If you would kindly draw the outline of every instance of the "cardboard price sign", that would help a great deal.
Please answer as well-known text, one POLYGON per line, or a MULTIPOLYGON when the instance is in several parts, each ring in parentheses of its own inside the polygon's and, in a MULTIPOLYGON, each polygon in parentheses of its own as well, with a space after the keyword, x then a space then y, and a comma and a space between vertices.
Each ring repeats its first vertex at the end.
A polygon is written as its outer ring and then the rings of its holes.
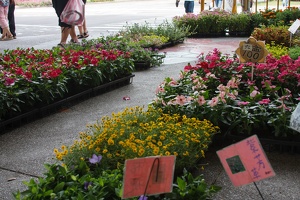
POLYGON ((125 168, 123 184, 124 185, 122 198, 129 198, 144 195, 151 195, 155 194, 168 193, 172 192, 173 177, 175 166, 175 162, 176 156, 164 156, 160 157, 156 156, 154 157, 147 157, 143 158, 131 159, 125 161, 125 168))
POLYGON ((265 61, 265 59, 268 54, 268 52, 265 48, 265 42, 263 41, 257 41, 255 38, 251 37, 246 40, 248 41, 241 41, 237 50, 235 51, 236 53, 239 57, 241 63, 253 62, 254 63, 264 63, 265 61))
POLYGON ((266 156, 256 135, 250 137, 237 143, 216 152, 227 174, 231 180, 234 186, 239 186, 247 184, 271 177, 276 175, 272 168, 266 156))

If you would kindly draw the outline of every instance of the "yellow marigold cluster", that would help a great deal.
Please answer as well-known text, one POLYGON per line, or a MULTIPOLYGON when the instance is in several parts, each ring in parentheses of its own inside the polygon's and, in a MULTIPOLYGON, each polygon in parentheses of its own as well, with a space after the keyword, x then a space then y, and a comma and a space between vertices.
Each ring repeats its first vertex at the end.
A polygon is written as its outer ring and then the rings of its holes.
POLYGON ((172 115, 162 113, 161 111, 150 108, 146 111, 141 107, 134 107, 132 108, 127 108, 123 111, 119 113, 113 113, 111 117, 104 117, 95 124, 89 125, 86 131, 80 133, 80 140, 74 142, 74 144, 68 148, 62 148, 62 152, 55 148, 55 152, 57 159, 71 162, 82 157, 88 158, 93 154, 102 155, 104 159, 109 158, 106 163, 110 165, 118 165, 118 163, 123 163, 127 159, 150 156, 161 156, 176 155, 176 167, 187 167, 196 163, 201 158, 205 156, 204 152, 208 147, 211 141, 211 137, 220 130, 210 122, 206 120, 201 121, 195 118, 190 118, 176 114, 172 115))

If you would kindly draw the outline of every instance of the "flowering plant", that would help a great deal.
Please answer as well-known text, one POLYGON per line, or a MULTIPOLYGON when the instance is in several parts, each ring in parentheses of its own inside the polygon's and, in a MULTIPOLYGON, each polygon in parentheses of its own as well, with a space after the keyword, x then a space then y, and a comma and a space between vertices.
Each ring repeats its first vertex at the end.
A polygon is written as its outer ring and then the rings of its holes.
POLYGON ((205 156, 205 151, 211 142, 211 137, 218 132, 218 127, 214 126, 207 120, 200 121, 195 118, 190 118, 176 114, 162 114, 160 110, 155 110, 150 107, 146 112, 142 107, 135 107, 133 108, 127 108, 122 112, 115 114, 113 112, 112 117, 105 117, 100 121, 94 125, 90 125, 86 131, 80 133, 80 140, 75 142, 70 148, 63 146, 61 150, 55 149, 54 151, 58 160, 61 160, 68 165, 75 165, 80 159, 84 160, 94 154, 101 154, 103 158, 100 165, 104 168, 116 168, 127 159, 131 159, 140 157, 155 156, 161 156, 176 155, 176 164, 175 171, 182 172, 183 168, 189 168, 197 166, 197 162, 205 156))
POLYGON ((224 33, 225 35, 225 30, 227 27, 229 13, 223 10, 218 10, 214 11, 203 11, 196 15, 195 14, 191 14, 180 16, 175 16, 173 19, 174 24, 175 24, 179 27, 190 27, 190 31, 191 31, 195 34, 193 35, 210 34, 215 34, 224 33))
POLYGON ((89 87, 97 86, 104 83, 129 74, 133 72, 133 63, 130 58, 129 53, 114 49, 106 50, 93 49, 84 51, 80 50, 70 50, 62 51, 57 48, 52 50, 37 50, 33 49, 25 49, 7 50, 4 54, 0 54, 0 119, 1 120, 13 115, 36 108, 41 104, 45 105, 64 97, 75 89, 82 86, 89 87))
POLYGON ((224 134, 228 132, 247 135, 252 134, 256 134, 267 137, 281 136, 284 137, 290 136, 296 132, 288 128, 289 120, 292 112, 299 101, 300 85, 299 86, 300 76, 299 72, 300 66, 300 59, 296 60, 292 60, 289 56, 284 56, 279 59, 276 59, 268 55, 264 64, 254 64, 252 63, 240 64, 236 56, 222 55, 220 51, 216 49, 205 56, 202 53, 196 66, 187 65, 181 73, 179 79, 170 78, 166 78, 163 83, 158 86, 156 95, 157 97, 151 104, 156 108, 161 108, 166 113, 178 113, 187 115, 189 117, 196 117, 201 120, 207 119, 219 126, 221 130, 224 134))

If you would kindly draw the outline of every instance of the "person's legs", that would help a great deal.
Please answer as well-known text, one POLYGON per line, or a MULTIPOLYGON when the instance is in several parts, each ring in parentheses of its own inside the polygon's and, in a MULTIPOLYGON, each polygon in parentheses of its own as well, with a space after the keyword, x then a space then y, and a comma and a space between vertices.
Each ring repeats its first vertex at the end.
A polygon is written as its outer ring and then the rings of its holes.
POLYGON ((60 44, 65 45, 67 43, 67 39, 70 33, 71 28, 67 27, 61 27, 61 39, 60 44))
POLYGON ((1 39, 4 40, 8 39, 12 39, 13 36, 12 35, 9 29, 9 27, 7 18, 8 12, 8 7, 4 7, 0 6, 0 25, 2 28, 2 35, 1 39))
POLYGON ((15 29, 16 31, 15 22, 14 12, 15 10, 15 4, 10 4, 8 12, 8 17, 9 27, 10 31, 14 37, 15 39, 16 35, 15 29))
POLYGON ((193 13, 194 7, 194 1, 186 1, 184 3, 185 11, 188 15, 188 13, 193 13))
POLYGON ((72 26, 70 29, 71 42, 75 43, 79 43, 78 39, 76 35, 75 26, 72 26))

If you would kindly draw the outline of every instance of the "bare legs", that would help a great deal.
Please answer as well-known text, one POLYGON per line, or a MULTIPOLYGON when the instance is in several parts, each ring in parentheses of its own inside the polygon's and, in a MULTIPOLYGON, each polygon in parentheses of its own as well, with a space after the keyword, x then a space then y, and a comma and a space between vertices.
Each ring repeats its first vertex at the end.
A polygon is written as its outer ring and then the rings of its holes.
POLYGON ((73 42, 78 43, 78 40, 75 32, 75 28, 73 25, 71 28, 67 27, 61 27, 61 39, 60 44, 65 45, 67 42, 68 36, 70 35, 73 42))

